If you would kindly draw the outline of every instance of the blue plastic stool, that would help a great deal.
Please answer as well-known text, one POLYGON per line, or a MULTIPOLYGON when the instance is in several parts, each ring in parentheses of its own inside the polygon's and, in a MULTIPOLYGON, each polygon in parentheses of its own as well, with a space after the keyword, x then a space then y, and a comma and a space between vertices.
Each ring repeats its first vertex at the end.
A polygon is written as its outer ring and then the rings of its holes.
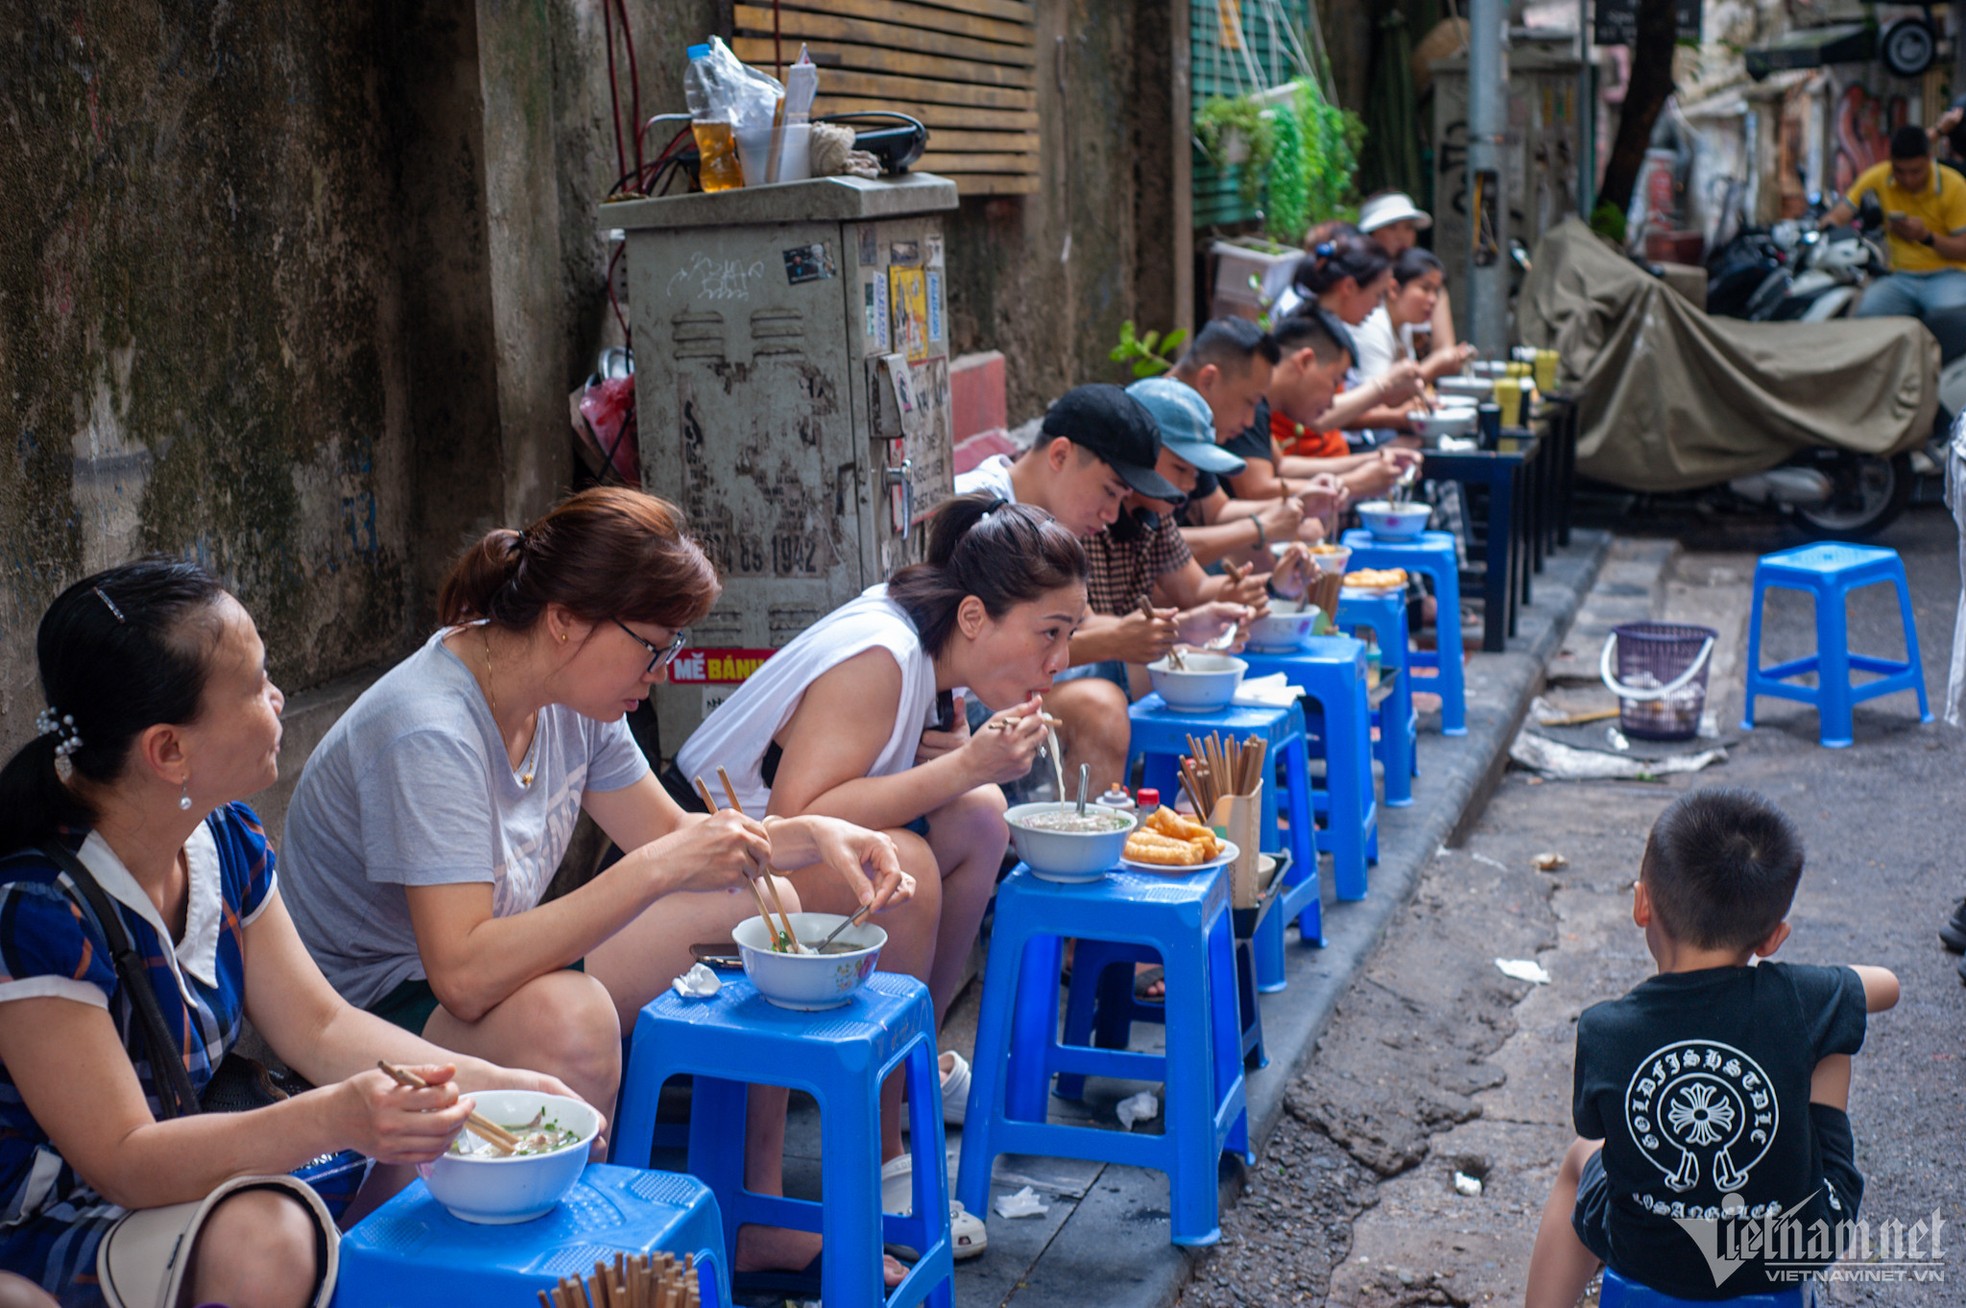
POLYGON ((1436 650, 1408 649, 1408 666, 1437 669, 1437 676, 1429 688, 1437 690, 1442 700, 1442 733, 1451 737, 1467 734, 1465 676, 1460 621, 1459 565, 1455 537, 1449 532, 1427 531, 1408 541, 1381 541, 1363 528, 1345 532, 1341 542, 1352 550, 1349 566, 1372 569, 1400 568, 1425 575, 1433 580, 1436 603, 1436 650))
MULTIPOLYGON (((1604 1270, 1598 1308, 1711 1308, 1713 1301, 1694 1301, 1667 1295, 1620 1276, 1607 1266, 1604 1270)), ((1807 1285, 1799 1285, 1782 1291, 1746 1295, 1719 1301, 1728 1308, 1809 1308, 1815 1299, 1807 1285)))
POLYGON ((431 1304, 526 1304, 566 1276, 585 1277, 597 1261, 612 1264, 616 1253, 695 1255, 703 1304, 721 1306, 730 1303, 729 1267, 724 1258, 723 1224, 716 1199, 705 1185, 688 1176, 592 1163, 561 1203, 544 1217, 513 1225, 478 1225, 452 1217, 417 1179, 355 1226, 341 1239, 339 1276, 334 1301, 338 1308, 424 1308, 431 1304))
POLYGON ((727 976, 718 996, 691 1001, 666 991, 640 1010, 619 1103, 613 1155, 632 1164, 649 1160, 656 1105, 663 1084, 676 1074, 694 1074, 687 1170, 708 1184, 722 1212, 725 1247, 733 1256, 739 1227, 754 1224, 820 1232, 825 1250, 821 1291, 828 1308, 926 1303, 952 1308, 953 1297, 945 1148, 933 1010, 926 987, 911 977, 877 972, 839 1008, 816 1013, 785 1010, 768 1003, 745 978, 727 976), (811 1093, 821 1109, 824 1203, 758 1194, 743 1185, 747 1089, 750 1084, 780 1085, 811 1093), (906 1217, 882 1212, 879 1097, 884 1079, 905 1068, 913 1164, 912 1212, 906 1217), (882 1252, 888 1242, 914 1248, 922 1255, 899 1286, 883 1295, 882 1252))
POLYGON ((1175 876, 1117 870, 1094 882, 1066 884, 1038 879, 1020 864, 998 887, 990 961, 984 982, 956 1194, 973 1213, 986 1211, 994 1160, 1002 1152, 1076 1158, 1156 1169, 1169 1176, 1171 1239, 1178 1245, 1208 1245, 1219 1240, 1218 1158, 1226 1149, 1251 1161, 1236 996, 1228 875, 1223 868, 1175 876), (1058 987, 1063 936, 1078 939, 1077 952, 1101 941, 1149 947, 1162 959, 1166 989, 1167 1055, 1063 1045, 1059 1040, 1058 987), (1051 1077, 1061 1073, 1165 1082, 1164 1133, 1136 1133, 1046 1121, 1051 1077))
POLYGON ((1756 696, 1776 696, 1811 705, 1818 709, 1821 746, 1841 749, 1853 743, 1853 704, 1902 690, 1915 690, 1921 722, 1931 723, 1906 575, 1898 554, 1889 548, 1823 542, 1763 556, 1756 562, 1751 610, 1743 729, 1753 729, 1756 696), (1896 587, 1907 655, 1903 661, 1849 653, 1845 601, 1851 590, 1887 582, 1896 587), (1814 595, 1817 653, 1764 668, 1759 665, 1764 593, 1773 588, 1800 590, 1814 595), (1851 683, 1852 670, 1882 675, 1858 686, 1851 683), (1796 686, 1792 679, 1811 673, 1817 674, 1817 687, 1796 686))
MULTIPOLYGON (((1128 1049, 1133 1022, 1166 1025, 1166 1002, 1138 999, 1134 990, 1135 964, 1158 962, 1158 954, 1146 947, 1106 941, 1078 941, 1066 999, 1063 1044, 1128 1049)), ((1268 1066, 1257 983, 1255 937, 1244 937, 1245 923, 1235 925, 1234 980, 1240 1023, 1239 1051, 1246 1071, 1268 1066)), ((1065 1099, 1082 1099, 1084 1075, 1063 1072, 1058 1076, 1056 1094, 1065 1099)), ((1263 910, 1257 933, 1280 908, 1274 901, 1263 910)), ((1289 868, 1281 869, 1288 885, 1289 868)), ((1287 861, 1288 853, 1275 856, 1287 861)))
POLYGON ((1266 930, 1274 933, 1275 950, 1257 950, 1258 984, 1265 993, 1283 990, 1281 935, 1283 919, 1296 913, 1305 941, 1323 944, 1316 840, 1304 717, 1298 702, 1285 707, 1231 705, 1211 713, 1189 713, 1168 708, 1157 694, 1150 694, 1131 706, 1129 759, 1144 758, 1143 784, 1157 788, 1170 801, 1179 793, 1178 759, 1188 752, 1187 736, 1216 732, 1241 739, 1254 735, 1268 742, 1268 760, 1282 765, 1290 808, 1283 810, 1274 776, 1266 778, 1260 820, 1267 851, 1279 850, 1287 840, 1291 861, 1286 904, 1266 918, 1266 930), (1288 819, 1287 833, 1280 823, 1280 816, 1288 819))
MULTIPOLYGON (((1368 864, 1378 862, 1377 805, 1372 783, 1370 715, 1366 691, 1366 651, 1363 643, 1347 636, 1313 637, 1293 653, 1244 652, 1250 678, 1281 673, 1317 706, 1316 718, 1306 705, 1307 737, 1326 760, 1325 788, 1313 790, 1314 808, 1327 822, 1318 844, 1332 854, 1335 893, 1341 902, 1364 899, 1368 890, 1368 864)), ((1292 914, 1287 892, 1284 919, 1292 914)), ((1301 875, 1293 865, 1290 876, 1301 875)))
MULTIPOLYGON (((1158 953, 1146 947, 1102 941, 1077 941, 1072 972, 1067 988, 1062 1044, 1122 1050, 1129 1048, 1132 1024, 1139 1022, 1165 1026, 1166 1002, 1142 1000, 1135 995, 1135 964, 1159 962, 1158 953)), ((1262 1034, 1261 1010, 1256 983, 1252 940, 1235 939, 1233 980, 1240 1023, 1239 1051, 1245 1072, 1269 1066, 1262 1034)), ((1077 1073, 1059 1073, 1055 1091, 1061 1099, 1082 1100, 1085 1076, 1077 1073)))
POLYGON ((1372 713, 1372 724, 1379 729, 1378 754, 1383 770, 1384 802, 1388 807, 1404 807, 1413 804, 1411 780, 1417 772, 1417 715, 1413 707, 1411 678, 1406 667, 1409 647, 1405 592, 1401 591, 1385 594, 1344 590, 1334 622, 1350 632, 1362 627, 1372 631, 1381 654, 1382 676, 1390 681, 1390 692, 1372 713))

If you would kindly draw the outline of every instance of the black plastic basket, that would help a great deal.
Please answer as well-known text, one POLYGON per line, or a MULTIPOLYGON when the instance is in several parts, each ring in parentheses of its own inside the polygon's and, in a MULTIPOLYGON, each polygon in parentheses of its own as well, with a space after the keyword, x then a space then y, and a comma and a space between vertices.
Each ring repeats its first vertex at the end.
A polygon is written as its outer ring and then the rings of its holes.
POLYGON ((1606 686, 1620 698, 1620 728, 1628 737, 1664 741, 1683 741, 1696 737, 1705 705, 1711 654, 1719 633, 1713 629, 1696 625, 1653 622, 1618 624, 1607 639, 1601 660, 1601 676, 1606 686))

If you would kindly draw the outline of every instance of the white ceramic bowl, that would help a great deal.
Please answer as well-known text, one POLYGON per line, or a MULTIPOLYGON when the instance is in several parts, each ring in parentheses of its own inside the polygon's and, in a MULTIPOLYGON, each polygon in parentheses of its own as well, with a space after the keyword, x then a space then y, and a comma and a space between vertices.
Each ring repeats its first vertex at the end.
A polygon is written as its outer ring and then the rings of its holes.
MULTIPOLYGON (((764 919, 755 916, 738 923, 732 930, 746 975, 764 999, 777 1006, 806 1012, 842 1006, 872 973, 888 935, 882 927, 866 922, 846 929, 835 944, 854 944, 854 951, 819 955, 778 953, 771 949, 771 931, 764 919)), ((787 914, 794 932, 801 942, 815 946, 845 919, 841 914, 801 912, 787 914)))
POLYGON ((1385 501, 1369 501, 1356 506, 1357 513, 1367 530, 1376 538, 1388 541, 1410 540, 1419 536, 1425 529, 1431 515, 1431 506, 1424 504, 1408 504, 1395 506, 1385 501))
POLYGON ((1493 378, 1470 376, 1449 376, 1440 378, 1435 383, 1436 389, 1442 398, 1456 397, 1469 399, 1478 403, 1490 401, 1493 396, 1493 378))
POLYGON ((1088 814, 1102 811, 1127 820, 1110 831, 1085 833, 1048 830, 1029 825, 1031 819, 1044 814, 1075 811, 1074 803, 1038 802, 1013 806, 1005 815, 1018 856, 1041 879, 1065 882, 1097 881, 1119 862, 1126 840, 1137 824, 1137 815, 1088 803, 1088 814))
POLYGON ((1467 436, 1473 432, 1477 424, 1477 412, 1473 409, 1443 409, 1431 414, 1418 412, 1409 415, 1413 430, 1423 441, 1436 440, 1444 436, 1467 436))
POLYGON ((515 1126, 528 1122, 544 1107, 548 1118, 579 1133, 579 1143, 543 1155, 513 1156, 492 1153, 446 1154, 417 1168, 433 1197, 458 1219, 478 1224, 513 1224, 538 1218, 550 1211, 579 1178, 588 1161, 590 1147, 601 1125, 597 1110, 579 1100, 541 1092, 514 1090, 494 1090, 471 1093, 478 1113, 498 1125, 515 1126))
POLYGON ((1322 610, 1313 604, 1298 612, 1293 601, 1280 600, 1272 603, 1280 606, 1251 624, 1247 642, 1247 648, 1260 652, 1289 652, 1300 648, 1311 635, 1322 610))
POLYGON ((1184 711, 1203 712, 1218 710, 1228 705, 1239 687, 1248 666, 1245 662, 1232 656, 1183 651, 1183 668, 1171 668, 1166 657, 1147 665, 1152 687, 1169 707, 1184 711))
POLYGON ((1346 569, 1352 552, 1349 546, 1333 545, 1327 547, 1322 544, 1311 548, 1310 557, 1317 570, 1322 573, 1343 573, 1346 569))

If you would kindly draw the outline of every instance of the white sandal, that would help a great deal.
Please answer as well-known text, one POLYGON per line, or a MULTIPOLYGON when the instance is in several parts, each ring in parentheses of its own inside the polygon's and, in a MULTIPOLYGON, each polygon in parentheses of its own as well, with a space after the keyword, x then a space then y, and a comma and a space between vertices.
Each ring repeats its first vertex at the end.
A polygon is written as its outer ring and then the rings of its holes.
MULTIPOLYGON (((958 1053, 952 1050, 945 1050, 937 1057, 944 1125, 961 1126, 966 1119, 966 1105, 972 1078, 970 1064, 958 1053), (939 1064, 942 1059, 952 1060, 949 1069, 944 1072, 939 1064)), ((900 1112, 901 1129, 905 1132, 910 1128, 910 1109, 904 1097, 900 1112)))
POLYGON ((941 1085, 944 1123, 948 1125, 961 1125, 964 1121, 972 1077, 970 1064, 958 1053, 952 1050, 945 1050, 939 1057, 952 1060, 951 1068, 942 1076, 941 1085))
MULTIPOLYGON (((983 1221, 966 1210, 959 1200, 951 1198, 949 1202, 950 1216, 950 1242, 953 1261, 962 1261, 979 1256, 986 1251, 988 1243, 987 1229, 983 1221)), ((884 1211, 906 1215, 912 1212, 912 1155, 904 1152, 882 1166, 882 1206, 884 1211)), ((890 1253, 912 1260, 918 1257, 917 1251, 895 1246, 888 1246, 890 1253)))

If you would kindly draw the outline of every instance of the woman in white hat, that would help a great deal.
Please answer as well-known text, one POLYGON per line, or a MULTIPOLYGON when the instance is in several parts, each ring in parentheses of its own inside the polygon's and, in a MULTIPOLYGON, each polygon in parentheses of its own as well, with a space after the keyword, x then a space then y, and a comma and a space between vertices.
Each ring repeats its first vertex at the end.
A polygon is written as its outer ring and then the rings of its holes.
MULTIPOLYGON (((1409 196, 1401 192, 1387 191, 1368 198, 1361 206, 1357 227, 1361 234, 1369 237, 1395 259, 1417 245, 1419 232, 1432 227, 1432 217, 1417 207, 1409 196)), ((1440 292, 1432 317, 1430 351, 1437 352, 1456 346, 1450 299, 1444 287, 1440 292)))

